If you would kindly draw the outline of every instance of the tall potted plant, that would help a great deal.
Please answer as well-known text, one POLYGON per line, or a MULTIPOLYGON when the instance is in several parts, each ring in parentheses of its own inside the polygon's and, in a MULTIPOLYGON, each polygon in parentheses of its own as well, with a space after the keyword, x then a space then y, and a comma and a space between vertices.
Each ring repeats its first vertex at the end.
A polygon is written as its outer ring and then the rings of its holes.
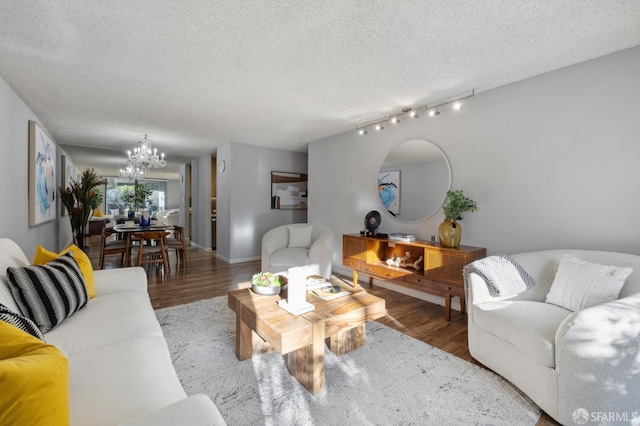
POLYGON ((467 212, 473 212, 477 211, 477 207, 476 202, 470 199, 463 194, 463 190, 458 190, 454 191, 448 191, 446 197, 446 203, 443 208, 445 220, 439 227, 440 244, 447 247, 459 247, 461 238, 462 228, 458 221, 462 220, 462 213, 467 212))
POLYGON ((152 191, 148 189, 143 185, 137 184, 133 186, 125 186, 121 187, 122 193, 122 199, 125 204, 130 210, 130 218, 133 218, 133 213, 139 209, 137 208, 143 208, 148 205, 152 204, 151 194, 152 196, 152 191))
POLYGON ((74 242, 81 249, 85 250, 84 237, 85 230, 92 210, 92 205, 96 203, 99 196, 96 187, 103 185, 107 182, 99 179, 94 169, 86 169, 81 175, 79 181, 72 180, 68 187, 59 186, 59 193, 61 201, 69 213, 74 242))

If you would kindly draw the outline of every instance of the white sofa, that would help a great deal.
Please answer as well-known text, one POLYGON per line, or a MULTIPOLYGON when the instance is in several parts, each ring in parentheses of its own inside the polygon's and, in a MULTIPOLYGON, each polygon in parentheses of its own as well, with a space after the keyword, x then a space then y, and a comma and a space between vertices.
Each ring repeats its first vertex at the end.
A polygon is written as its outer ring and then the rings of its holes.
POLYGON ((331 275, 332 249, 333 234, 329 228, 323 225, 317 224, 296 223, 276 227, 266 232, 262 239, 261 268, 262 272, 287 273, 289 268, 296 267, 310 266, 312 272, 328 279, 331 275))
MULTIPOLYGON (((175 425, 179 424, 200 425, 225 425, 222 416, 209 397, 201 394, 187 397, 173 367, 168 348, 148 296, 146 274, 141 267, 94 271, 96 297, 90 299, 85 306, 44 335, 47 343, 55 345, 68 359, 69 377, 69 416, 71 425, 175 425)), ((30 262, 18 245, 9 239, 0 238, 0 302, 15 312, 20 311, 9 290, 6 273, 8 266, 26 267, 30 262)))
POLYGON ((550 250, 520 254, 512 256, 536 281, 536 286, 513 296, 499 297, 493 296, 486 281, 477 273, 468 273, 468 337, 470 353, 475 359, 509 380, 558 422, 567 425, 575 424, 573 415, 589 415, 578 419, 606 423, 613 418, 640 423, 640 256, 610 252, 575 250, 550 250), (588 262, 609 266, 630 267, 634 270, 626 279, 617 300, 597 305, 573 312, 545 301, 561 259, 565 253, 588 262))

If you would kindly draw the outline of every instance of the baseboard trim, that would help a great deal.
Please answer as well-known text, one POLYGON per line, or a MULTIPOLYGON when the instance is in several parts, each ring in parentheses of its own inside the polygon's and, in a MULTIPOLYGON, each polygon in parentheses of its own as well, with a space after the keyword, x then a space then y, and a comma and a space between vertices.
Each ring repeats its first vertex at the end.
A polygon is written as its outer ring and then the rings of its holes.
POLYGON ((231 259, 220 254, 216 252, 215 255, 220 259, 227 263, 231 264, 248 262, 253 261, 259 260, 262 258, 259 256, 255 256, 243 258, 237 258, 231 259))

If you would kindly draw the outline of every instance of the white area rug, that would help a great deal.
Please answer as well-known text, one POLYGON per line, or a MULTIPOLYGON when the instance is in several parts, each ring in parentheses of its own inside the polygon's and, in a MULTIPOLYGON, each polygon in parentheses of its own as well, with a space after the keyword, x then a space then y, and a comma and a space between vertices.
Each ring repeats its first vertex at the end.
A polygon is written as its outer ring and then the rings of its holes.
POLYGON ((235 357, 235 315, 227 305, 226 296, 163 309, 156 312, 169 346, 177 373, 188 395, 203 393, 211 397, 229 425, 507 425, 534 425, 541 412, 534 404, 497 375, 376 322, 367 325, 367 342, 365 346, 339 357, 325 349, 325 390, 314 397, 288 373, 281 355, 273 351, 242 362, 235 357))

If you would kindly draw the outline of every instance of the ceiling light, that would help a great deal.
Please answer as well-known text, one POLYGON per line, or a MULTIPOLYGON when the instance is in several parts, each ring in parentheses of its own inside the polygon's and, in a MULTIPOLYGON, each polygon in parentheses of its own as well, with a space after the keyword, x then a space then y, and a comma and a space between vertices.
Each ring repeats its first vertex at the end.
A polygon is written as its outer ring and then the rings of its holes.
POLYGON ((459 94, 439 102, 421 105, 414 107, 404 107, 401 111, 386 117, 380 118, 356 125, 356 129, 360 135, 367 135, 366 127, 372 126, 379 131, 384 129, 383 124, 385 122, 390 122, 395 124, 400 123, 402 115, 407 115, 412 118, 419 118, 419 114, 420 110, 431 117, 437 116, 440 114, 439 107, 443 107, 446 105, 451 105, 454 110, 460 110, 462 107, 462 100, 475 96, 475 90, 470 90, 470 92, 464 95, 459 94))
POLYGON ((164 152, 158 155, 157 148, 153 150, 146 134, 143 140, 139 141, 140 147, 135 148, 133 152, 127 150, 128 157, 126 169, 121 169, 121 176, 125 176, 131 178, 136 179, 140 177, 146 172, 153 168, 164 168, 167 164, 164 158, 164 152))
POLYGON ((120 169, 120 176, 122 177, 126 177, 130 179, 138 179, 142 177, 144 173, 145 172, 140 169, 132 167, 128 165, 126 169, 120 169))

